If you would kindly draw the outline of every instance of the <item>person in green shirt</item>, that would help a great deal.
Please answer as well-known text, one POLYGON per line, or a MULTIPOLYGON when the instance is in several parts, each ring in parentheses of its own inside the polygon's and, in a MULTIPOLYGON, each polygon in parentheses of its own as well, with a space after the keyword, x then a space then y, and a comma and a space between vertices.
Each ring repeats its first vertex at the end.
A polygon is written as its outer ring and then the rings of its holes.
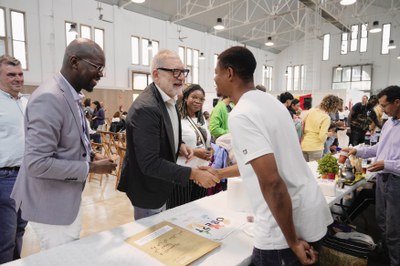
POLYGON ((230 107, 231 99, 228 97, 223 97, 217 104, 212 111, 210 118, 209 126, 209 130, 211 134, 215 139, 222 135, 223 135, 229 132, 228 125, 228 112, 232 109, 230 107), (229 111, 228 110, 229 107, 229 111))

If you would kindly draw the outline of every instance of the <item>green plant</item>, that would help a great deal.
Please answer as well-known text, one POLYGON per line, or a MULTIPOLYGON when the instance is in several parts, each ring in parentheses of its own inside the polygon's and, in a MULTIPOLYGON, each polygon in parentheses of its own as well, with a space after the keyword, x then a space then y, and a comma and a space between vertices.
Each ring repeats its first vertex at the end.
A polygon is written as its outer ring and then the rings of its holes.
POLYGON ((317 161, 318 163, 318 171, 321 175, 329 173, 338 173, 339 169, 339 166, 336 158, 333 156, 329 154, 326 154, 324 157, 317 161))

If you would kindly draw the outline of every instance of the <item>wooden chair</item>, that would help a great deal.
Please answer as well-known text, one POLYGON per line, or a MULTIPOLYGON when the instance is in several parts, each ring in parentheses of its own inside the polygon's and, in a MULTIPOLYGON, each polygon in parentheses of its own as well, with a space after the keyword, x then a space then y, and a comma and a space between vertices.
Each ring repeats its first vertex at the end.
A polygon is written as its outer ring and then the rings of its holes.
POLYGON ((119 132, 118 135, 118 142, 119 146, 124 147, 126 147, 126 132, 119 132))
MULTIPOLYGON (((97 143, 91 142, 92 149, 96 152, 96 151, 101 154, 104 154, 104 147, 103 143, 97 143)), ((105 174, 101 174, 89 173, 88 180, 88 182, 90 182, 95 179, 96 179, 95 177, 96 175, 100 177, 98 179, 101 187, 102 183, 103 175, 105 174)))
POLYGON ((107 158, 113 161, 117 161, 119 157, 118 158, 117 149, 118 143, 117 145, 116 139, 118 139, 118 137, 117 133, 110 132, 106 131, 98 131, 101 135, 102 142, 104 150, 104 154, 106 157, 107 158))

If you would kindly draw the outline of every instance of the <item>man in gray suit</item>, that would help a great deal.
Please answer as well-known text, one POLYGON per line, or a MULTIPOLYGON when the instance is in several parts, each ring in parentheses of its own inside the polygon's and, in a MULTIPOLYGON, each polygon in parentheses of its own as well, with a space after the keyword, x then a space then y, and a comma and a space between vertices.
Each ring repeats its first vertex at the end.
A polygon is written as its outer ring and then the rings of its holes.
POLYGON ((11 197, 15 200, 17 209, 21 208, 23 219, 30 221, 32 226, 39 238, 42 249, 46 249, 79 239, 81 225, 79 212, 81 201, 81 195, 88 173, 109 173, 117 166, 112 161, 96 157, 91 162, 92 153, 80 98, 80 93, 83 88, 90 93, 102 76, 105 63, 105 57, 101 48, 93 41, 86 39, 75 39, 66 49, 62 67, 60 72, 37 88, 30 97, 26 110, 25 121, 25 152, 23 160, 11 197))

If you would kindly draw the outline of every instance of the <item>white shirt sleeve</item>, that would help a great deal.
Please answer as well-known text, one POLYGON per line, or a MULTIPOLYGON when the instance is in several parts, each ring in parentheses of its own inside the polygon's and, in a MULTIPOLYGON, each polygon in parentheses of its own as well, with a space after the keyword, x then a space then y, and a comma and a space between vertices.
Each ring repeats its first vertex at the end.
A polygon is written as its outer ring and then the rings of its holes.
POLYGON ((268 133, 264 128, 264 130, 257 125, 255 119, 251 119, 243 114, 239 114, 231 117, 229 126, 230 126, 233 139, 236 148, 235 150, 235 154, 238 153, 244 158, 244 163, 247 164, 251 161, 266 154, 273 153, 272 147, 268 133))

